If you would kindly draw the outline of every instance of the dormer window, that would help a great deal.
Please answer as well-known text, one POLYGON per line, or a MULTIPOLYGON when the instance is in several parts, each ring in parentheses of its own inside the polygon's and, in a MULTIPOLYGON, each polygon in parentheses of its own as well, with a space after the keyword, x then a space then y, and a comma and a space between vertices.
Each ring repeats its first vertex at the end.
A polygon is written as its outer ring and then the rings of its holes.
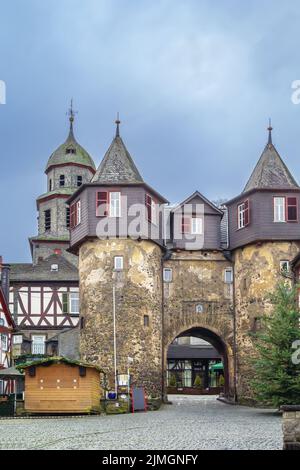
POLYGON ((64 187, 65 185, 65 175, 60 175, 59 179, 59 183, 60 187, 64 187))
POLYGON ((76 154, 76 149, 74 148, 67 148, 66 150, 66 154, 76 154))
POLYGON ((238 215, 237 213, 238 221, 238 229, 241 229, 249 225, 250 220, 249 213, 249 200, 245 200, 244 202, 240 203, 237 207, 238 215))
POLYGON ((52 264, 51 267, 51 272, 58 272, 59 266, 58 268, 58 264, 52 264))

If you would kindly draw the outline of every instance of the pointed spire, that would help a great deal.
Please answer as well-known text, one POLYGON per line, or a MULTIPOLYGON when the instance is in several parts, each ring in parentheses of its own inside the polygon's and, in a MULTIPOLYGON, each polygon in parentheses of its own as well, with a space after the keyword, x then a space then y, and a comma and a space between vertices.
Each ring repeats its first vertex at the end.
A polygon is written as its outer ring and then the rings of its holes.
POLYGON ((73 123, 75 118, 75 114, 77 114, 77 111, 74 111, 73 108, 73 99, 71 99, 70 107, 67 114, 68 114, 70 123, 70 129, 68 139, 74 139, 73 127, 73 123))
POLYGON ((117 118, 115 122, 116 126, 116 137, 120 137, 120 133, 119 126, 121 122, 119 118, 119 111, 117 114, 117 118))
POLYGON ((269 125, 268 129, 267 129, 269 133, 268 140, 268 145, 272 145, 272 132, 273 128, 271 124, 271 118, 269 118, 269 125))

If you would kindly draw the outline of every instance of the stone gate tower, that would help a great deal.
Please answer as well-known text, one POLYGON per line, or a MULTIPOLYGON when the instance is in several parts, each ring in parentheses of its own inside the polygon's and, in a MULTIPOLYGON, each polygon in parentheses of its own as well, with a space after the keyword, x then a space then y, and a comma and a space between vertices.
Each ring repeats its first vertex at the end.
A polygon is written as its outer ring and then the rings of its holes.
POLYGON ((237 372, 237 385, 239 401, 248 401, 252 399, 251 383, 249 379, 252 375, 249 358, 253 355, 254 351, 251 334, 259 329, 261 316, 270 312, 272 307, 269 301, 269 294, 273 291, 277 284, 289 270, 289 265, 300 249, 300 235, 299 208, 300 188, 280 156, 272 141, 272 129, 270 124, 268 142, 242 193, 227 203, 228 211, 229 243, 234 266, 234 290, 237 346, 236 350, 237 372))
POLYGON ((71 217, 71 247, 79 256, 81 319, 80 348, 82 358, 87 361, 97 363, 108 373, 109 387, 114 388, 115 370, 119 374, 126 374, 129 365, 133 383, 145 385, 148 393, 160 395, 162 386, 162 244, 160 217, 156 204, 163 204, 167 201, 153 189, 145 183, 124 144, 119 132, 119 121, 117 121, 116 134, 97 171, 91 182, 81 187, 70 199, 71 217), (142 213, 136 237, 131 231, 138 211, 142 213), (108 224, 109 232, 102 233, 99 228, 103 224, 108 224))

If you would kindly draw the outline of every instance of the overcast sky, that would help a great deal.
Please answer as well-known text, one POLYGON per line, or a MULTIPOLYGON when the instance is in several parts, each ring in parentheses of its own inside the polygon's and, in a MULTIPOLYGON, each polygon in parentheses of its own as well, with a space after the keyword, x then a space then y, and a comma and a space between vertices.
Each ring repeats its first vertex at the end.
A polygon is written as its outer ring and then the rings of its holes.
POLYGON ((300 78, 300 1, 262 0, 151 0, 0 0, 0 80, 5 81, 7 89, 6 105, 0 105, 0 252, 7 262, 30 261, 28 237, 37 234, 35 198, 46 190, 45 166, 50 153, 66 139, 68 123, 66 113, 72 96, 77 111, 75 130, 77 139, 90 153, 98 165, 113 137, 115 116, 118 110, 122 121, 121 135, 145 180, 172 202, 181 201, 197 189, 210 199, 229 198, 241 192, 266 142, 266 126, 271 115, 274 128, 274 142, 296 179, 300 178, 300 107, 291 102, 291 83, 300 78))

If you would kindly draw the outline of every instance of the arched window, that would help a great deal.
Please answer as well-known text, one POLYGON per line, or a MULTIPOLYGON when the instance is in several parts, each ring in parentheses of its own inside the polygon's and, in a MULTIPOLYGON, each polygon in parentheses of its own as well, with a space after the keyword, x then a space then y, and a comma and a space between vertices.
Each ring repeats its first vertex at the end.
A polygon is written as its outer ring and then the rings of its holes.
POLYGON ((66 186, 65 185, 65 175, 60 175, 59 179, 59 183, 60 187, 66 186))

